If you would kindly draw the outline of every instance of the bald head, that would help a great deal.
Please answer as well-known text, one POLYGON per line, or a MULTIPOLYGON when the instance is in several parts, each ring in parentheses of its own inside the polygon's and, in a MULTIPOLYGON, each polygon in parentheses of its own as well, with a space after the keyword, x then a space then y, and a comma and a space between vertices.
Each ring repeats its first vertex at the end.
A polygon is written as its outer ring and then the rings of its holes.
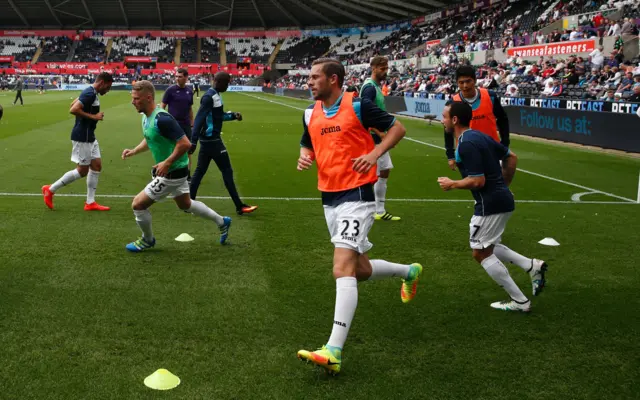
POLYGON ((216 91, 220 93, 225 92, 228 88, 230 81, 231 77, 228 72, 224 72, 220 71, 222 72, 217 72, 214 76, 214 87, 216 91))

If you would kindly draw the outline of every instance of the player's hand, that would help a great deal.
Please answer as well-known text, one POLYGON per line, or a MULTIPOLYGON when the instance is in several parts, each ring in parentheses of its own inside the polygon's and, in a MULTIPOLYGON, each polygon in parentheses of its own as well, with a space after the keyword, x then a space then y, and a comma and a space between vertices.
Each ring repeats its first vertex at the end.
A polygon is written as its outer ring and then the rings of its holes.
POLYGON ((96 114, 95 114, 93 118, 96 121, 102 121, 104 118, 104 112, 100 112, 96 114))
POLYGON ((243 118, 241 113, 239 112, 235 112, 234 114, 237 121, 242 121, 243 118))
POLYGON ((124 149, 121 156, 124 161, 127 158, 131 157, 135 154, 133 149, 124 149))
POLYGON ((197 143, 193 143, 192 142, 191 147, 188 152, 189 155, 191 155, 196 151, 197 147, 197 143))
POLYGON ((371 153, 364 155, 354 159, 352 159, 353 163, 353 170, 359 173, 365 173, 369 171, 377 162, 377 157, 371 151, 371 153))
POLYGON ((455 171, 456 169, 456 161, 453 159, 449 159, 448 161, 448 165, 451 170, 455 171))
POLYGON ((301 171, 306 170, 310 168, 313 162, 313 158, 307 155, 306 155, 304 156, 300 156, 299 160, 298 158, 297 170, 301 171))
POLYGON ((166 176, 168 174, 169 170, 170 164, 168 164, 164 161, 160 163, 153 166, 153 168, 155 172, 155 176, 162 177, 166 176))
POLYGON ((448 191, 452 189, 453 189, 453 180, 447 177, 439 177, 437 181, 439 185, 442 189, 444 191, 448 191))

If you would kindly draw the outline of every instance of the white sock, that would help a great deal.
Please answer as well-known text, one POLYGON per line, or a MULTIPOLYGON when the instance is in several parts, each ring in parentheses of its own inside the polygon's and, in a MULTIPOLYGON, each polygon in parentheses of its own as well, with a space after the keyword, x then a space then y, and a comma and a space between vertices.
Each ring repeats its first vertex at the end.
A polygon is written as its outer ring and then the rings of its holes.
POLYGON ((410 268, 410 265, 406 265, 394 263, 383 260, 370 260, 372 268, 372 273, 369 279, 371 280, 380 278, 393 277, 400 277, 406 279, 408 276, 410 268))
POLYGON ((385 214, 385 204, 387 188, 387 178, 381 178, 379 177, 377 182, 374 184, 375 204, 377 214, 385 214))
POLYGON ((89 204, 95 202, 95 195, 99 178, 100 172, 96 171, 90 169, 87 178, 87 198, 86 203, 89 204))
POLYGON ((509 262, 518 266, 527 272, 531 270, 533 265, 532 263, 532 259, 523 256, 516 252, 501 244, 499 244, 494 246, 494 254, 504 263, 509 262))
POLYGON ((494 253, 492 255, 483 260, 481 264, 482 266, 498 285, 504 288, 511 298, 517 302, 522 303, 529 301, 527 298, 522 292, 510 276, 508 270, 496 256, 494 253))
POLYGON ((327 344, 330 346, 342 349, 346 340, 355 312, 357 306, 358 294, 357 281, 355 277, 345 277, 336 279, 336 298, 334 318, 334 322, 330 338, 327 344))
POLYGON ((136 222, 142 231, 143 235, 143 239, 148 242, 152 242, 154 238, 152 230, 152 218, 151 214, 149 210, 133 210, 135 216, 136 222))
POLYGON ((67 172, 59 179, 50 186, 50 190, 53 194, 62 187, 67 185, 82 177, 76 168, 72 170, 67 172))
POLYGON ((191 206, 188 211, 200 217, 214 221, 219 227, 224 224, 223 217, 218 214, 213 210, 200 201, 192 200, 191 202, 191 206))

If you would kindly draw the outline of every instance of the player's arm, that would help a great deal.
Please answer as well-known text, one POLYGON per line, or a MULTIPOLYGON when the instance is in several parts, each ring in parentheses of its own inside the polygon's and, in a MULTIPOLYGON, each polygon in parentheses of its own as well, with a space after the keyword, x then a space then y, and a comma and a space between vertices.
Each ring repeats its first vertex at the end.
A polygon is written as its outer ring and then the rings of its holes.
POLYGON ((122 158, 123 160, 127 158, 129 158, 135 155, 149 150, 149 148, 146 139, 143 139, 140 144, 133 149, 125 149, 122 154, 122 158))
POLYGON ((300 171, 305 170, 310 168, 315 158, 315 155, 311 139, 305 119, 303 114, 303 123, 304 131, 300 143, 300 155, 298 160, 297 169, 300 171))
POLYGON ((382 155, 397 145, 404 137, 406 133, 405 127, 393 116, 382 110, 373 103, 365 98, 360 101, 360 114, 362 125, 368 127, 387 132, 380 144, 376 146, 372 152, 354 159, 353 169, 358 172, 363 173, 368 172, 382 155))
POLYGON ((199 137, 202 132, 206 126, 206 118, 208 113, 212 111, 213 104, 211 96, 206 95, 201 98, 200 105, 198 112, 196 114, 193 124, 190 153, 195 152, 199 137))
POLYGON ((496 122, 499 134, 501 139, 500 143, 506 147, 509 147, 510 143, 509 130, 509 122, 508 117, 504 109, 501 104, 500 98, 496 96, 493 96, 493 113, 496 118, 496 122))
MULTIPOLYGON (((453 133, 447 133, 446 129, 443 125, 444 137, 445 149, 445 153, 447 158, 450 169, 455 170, 456 168, 455 156, 454 143, 454 138, 453 133)), ((445 103, 445 107, 446 106, 450 105, 453 101, 450 100, 445 103)))
POLYGON ((375 87, 371 84, 367 84, 361 89, 360 96, 361 99, 366 99, 370 101, 375 104, 375 100, 377 96, 377 92, 375 87))
POLYGON ((166 110, 170 101, 170 91, 168 90, 166 91, 165 91, 160 105, 162 109, 166 110))
POLYGON ((86 105, 91 105, 95 99, 95 95, 91 95, 83 93, 80 96, 77 101, 73 102, 70 109, 70 114, 83 118, 91 120, 98 121, 102 120, 104 116, 103 112, 96 114, 91 114, 84 111, 83 108, 86 105))
POLYGON ((441 188, 445 191, 455 189, 478 190, 484 187, 485 183, 484 167, 481 153, 471 142, 461 142, 458 147, 458 153, 468 172, 468 176, 460 180, 452 180, 447 177, 439 177, 438 182, 441 188))
POLYGON ((516 171, 517 165, 517 161, 518 159, 516 154, 509 150, 507 150, 507 154, 502 160, 502 174, 506 185, 510 186, 516 171))

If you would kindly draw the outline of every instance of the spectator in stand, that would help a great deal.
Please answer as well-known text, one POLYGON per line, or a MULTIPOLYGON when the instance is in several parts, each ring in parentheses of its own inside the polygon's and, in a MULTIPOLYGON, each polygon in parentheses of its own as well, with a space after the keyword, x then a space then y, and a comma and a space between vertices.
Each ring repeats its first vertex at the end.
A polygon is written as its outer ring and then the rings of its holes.
POLYGON ((633 26, 635 25, 631 22, 630 18, 624 18, 624 22, 621 28, 621 35, 633 35, 633 30, 634 32, 633 26))
POLYGON ((506 97, 518 97, 519 95, 518 90, 518 86, 514 84, 510 84, 509 86, 508 84, 505 94, 506 97))
POLYGON ((606 36, 616 36, 620 35, 621 29, 620 25, 616 20, 610 27, 608 31, 606 36))
POLYGON ((621 81, 615 93, 619 93, 623 95, 627 92, 631 91, 633 84, 634 84, 633 75, 631 72, 628 72, 624 78, 621 81))
POLYGON ((592 20, 593 22, 593 26, 596 28, 598 28, 603 24, 604 18, 601 12, 600 12, 594 16, 592 20))
POLYGON ((636 103, 640 103, 640 83, 635 83, 633 86, 633 93, 627 100, 627 101, 636 103))
POLYGON ((563 86, 558 79, 555 79, 553 82, 553 86, 551 95, 549 96, 554 97, 560 97, 563 92, 563 86))
POLYGON ((589 59, 593 67, 599 70, 603 67, 604 61, 603 46, 599 46, 589 54, 589 59))
POLYGON ((603 88, 598 82, 597 80, 592 80, 589 84, 587 89, 585 93, 584 94, 584 98, 586 98, 597 99, 603 88))

